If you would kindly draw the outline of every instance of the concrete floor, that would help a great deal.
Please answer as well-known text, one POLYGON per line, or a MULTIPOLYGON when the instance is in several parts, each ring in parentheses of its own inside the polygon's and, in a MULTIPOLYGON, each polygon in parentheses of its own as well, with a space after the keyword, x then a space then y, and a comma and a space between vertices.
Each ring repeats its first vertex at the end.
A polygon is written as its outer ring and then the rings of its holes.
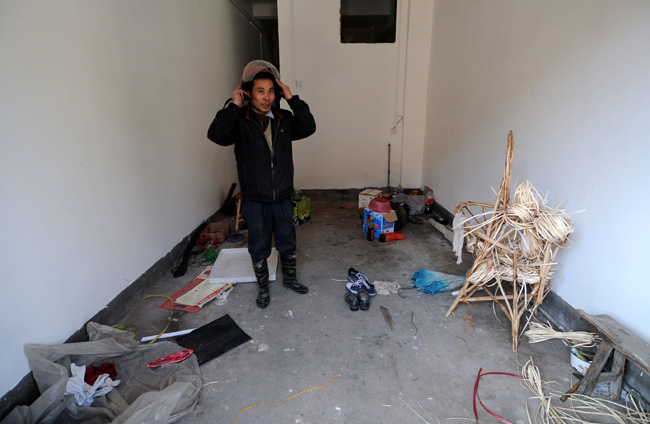
MULTIPOLYGON (((312 203, 311 221, 298 228, 298 278, 311 289, 307 295, 299 295, 283 288, 280 281, 271 283, 271 304, 263 311, 255 306, 256 283, 239 284, 222 305, 214 301, 198 313, 178 312, 169 331, 200 326, 228 313, 253 340, 201 366, 204 384, 194 413, 181 419, 180 423, 233 423, 241 409, 260 402, 279 402, 312 387, 323 386, 338 375, 327 387, 309 391, 278 406, 260 405, 243 412, 236 423, 441 423, 451 418, 473 421, 472 403, 474 386, 479 369, 489 372, 519 373, 521 366, 532 357, 546 381, 556 381, 559 391, 571 387, 571 372, 568 349, 559 340, 530 345, 522 336, 518 353, 512 353, 509 322, 499 309, 495 313, 489 303, 459 306, 454 315, 446 318, 445 313, 454 298, 448 292, 431 296, 412 290, 404 291, 406 298, 395 295, 374 297, 369 311, 350 311, 344 300, 347 269, 353 266, 373 281, 395 281, 410 288, 410 274, 422 268, 463 276, 471 264, 471 256, 466 256, 462 265, 456 265, 450 243, 428 223, 417 225, 409 223, 401 230, 407 238, 390 246, 366 241, 357 212, 356 191, 307 191, 312 203), (393 330, 383 316, 379 306, 386 307, 392 316, 393 330), (470 334, 472 327, 463 319, 469 315, 476 329, 470 334)), ((528 422, 524 404, 531 394, 516 378, 494 375, 481 379, 479 394, 484 404, 494 412, 514 423, 528 422)), ((167 320, 169 310, 140 308, 128 320, 139 323, 143 334, 157 334, 167 320)), ((190 281, 203 267, 194 265, 182 278, 167 277, 152 288, 150 292, 171 295, 190 281)), ((499 422, 486 412, 479 407, 480 422, 499 422)))

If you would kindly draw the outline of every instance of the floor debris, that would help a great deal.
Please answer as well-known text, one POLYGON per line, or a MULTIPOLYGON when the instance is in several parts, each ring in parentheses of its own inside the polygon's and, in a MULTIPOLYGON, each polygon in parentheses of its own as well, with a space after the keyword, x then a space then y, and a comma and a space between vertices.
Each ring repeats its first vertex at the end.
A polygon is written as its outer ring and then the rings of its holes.
POLYGON ((400 397, 399 399, 414 413, 424 422, 427 424, 431 424, 427 421, 419 414, 409 405, 400 397))
POLYGON ((392 331, 394 331, 394 327, 392 317, 389 310, 385 307, 380 305, 380 309, 382 313, 384 319, 392 331))
MULTIPOLYGON (((204 306, 213 300, 218 299, 226 299, 234 287, 234 283, 220 283, 214 284, 209 282, 209 276, 212 271, 212 266, 207 266, 202 272, 187 285, 172 295, 174 310, 178 310, 196 313, 200 311, 204 306)), ((172 308, 172 302, 168 300, 159 307, 167 310, 172 308)))
MULTIPOLYGON (((211 283, 244 283, 257 281, 251 263, 251 258, 247 248, 231 248, 219 250, 219 255, 212 268, 208 281, 211 283)), ((278 261, 278 251, 272 247, 271 255, 268 257, 269 281, 276 281, 276 272, 278 261)))
POLYGON ((380 281, 374 281, 372 284, 374 285, 377 292, 376 294, 389 296, 392 293, 396 293, 400 290, 401 286, 398 282, 380 281))
MULTIPOLYGON (((327 383, 321 386, 313 387, 302 391, 288 398, 278 402, 271 403, 264 401, 258 403, 244 408, 240 410, 233 424, 235 424, 239 419, 241 414, 245 411, 254 407, 262 405, 276 406, 293 399, 305 393, 313 390, 325 388, 326 387, 340 376, 342 374, 337 374, 327 383)), ((341 408, 336 407, 338 411, 341 408)))
POLYGON ((229 315, 225 315, 209 323, 186 335, 177 338, 176 343, 188 349, 193 349, 200 365, 225 353, 251 339, 232 319, 229 315))

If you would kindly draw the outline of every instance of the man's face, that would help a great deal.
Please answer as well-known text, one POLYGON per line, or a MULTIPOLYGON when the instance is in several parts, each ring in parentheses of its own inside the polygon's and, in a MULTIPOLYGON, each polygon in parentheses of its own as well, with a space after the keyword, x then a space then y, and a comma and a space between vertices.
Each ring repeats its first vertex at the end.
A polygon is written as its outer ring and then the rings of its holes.
POLYGON ((253 87, 251 91, 251 107, 257 112, 263 114, 267 113, 270 109, 275 99, 274 86, 273 82, 269 79, 259 79, 253 81, 253 87))

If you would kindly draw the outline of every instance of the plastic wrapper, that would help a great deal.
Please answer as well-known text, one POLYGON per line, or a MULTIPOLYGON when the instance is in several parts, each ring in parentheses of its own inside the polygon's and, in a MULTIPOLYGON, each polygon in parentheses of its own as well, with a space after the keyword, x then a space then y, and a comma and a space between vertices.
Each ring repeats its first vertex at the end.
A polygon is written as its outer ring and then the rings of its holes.
POLYGON ((465 277, 461 276, 451 275, 439 272, 424 269, 420 269, 419 271, 413 273, 411 277, 415 281, 411 283, 421 291, 428 294, 433 295, 436 293, 455 290, 461 288, 465 281, 465 277))
POLYGON ((194 355, 179 363, 170 364, 157 368, 147 368, 147 363, 184 349, 174 342, 161 342, 151 345, 140 345, 132 333, 90 322, 87 326, 90 341, 56 345, 29 344, 25 346, 25 352, 41 395, 31 406, 18 406, 3 420, 1 424, 70 423, 80 422, 93 424, 108 423, 171 423, 191 412, 196 404, 202 384, 198 362, 194 355), (89 366, 98 366, 104 363, 114 363, 121 384, 104 396, 95 398, 91 406, 77 406, 73 395, 64 395, 67 381, 70 376, 70 363, 89 366))
POLYGON ((406 204, 409 208, 409 216, 416 216, 424 214, 426 210, 426 205, 424 196, 420 195, 408 195, 401 193, 394 197, 393 201, 397 203, 402 203, 406 204))

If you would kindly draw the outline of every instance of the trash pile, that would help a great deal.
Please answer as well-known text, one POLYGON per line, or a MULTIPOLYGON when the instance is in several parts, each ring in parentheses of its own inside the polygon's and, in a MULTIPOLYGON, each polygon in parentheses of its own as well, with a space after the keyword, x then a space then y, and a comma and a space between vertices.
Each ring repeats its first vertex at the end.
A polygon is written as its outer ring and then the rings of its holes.
POLYGON ((149 423, 173 421, 193 411, 202 384, 200 370, 196 357, 192 355, 182 362, 160 368, 147 368, 148 363, 182 350, 176 343, 165 341, 150 345, 141 345, 133 333, 90 322, 87 326, 90 341, 84 342, 54 345, 26 344, 25 351, 41 396, 30 406, 18 406, 4 419, 2 423, 64 422, 79 421, 91 423, 103 423, 117 421, 124 423, 149 423), (90 370, 97 371, 92 366, 98 366, 101 373, 91 385, 84 380, 90 370), (119 380, 113 380, 110 376, 114 371, 119 380))

